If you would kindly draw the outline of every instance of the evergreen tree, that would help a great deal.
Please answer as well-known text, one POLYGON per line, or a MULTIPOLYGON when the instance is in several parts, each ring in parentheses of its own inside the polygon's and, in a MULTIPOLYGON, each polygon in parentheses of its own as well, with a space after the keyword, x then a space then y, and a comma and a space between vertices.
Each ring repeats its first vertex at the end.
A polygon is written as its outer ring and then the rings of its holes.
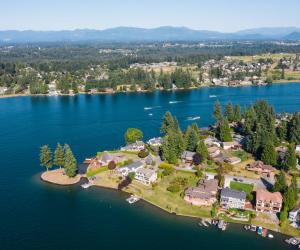
POLYGON ((65 168, 65 172, 68 177, 75 177, 76 175, 78 170, 77 161, 74 156, 72 151, 69 145, 67 144, 64 145, 65 157, 64 156, 65 161, 64 164, 65 168))
POLYGON ((195 151, 199 140, 199 135, 197 130, 195 130, 195 127, 189 126, 186 131, 185 136, 186 149, 189 151, 195 151))
POLYGON ((280 221, 281 225, 283 223, 287 220, 288 215, 288 211, 286 207, 284 205, 284 208, 282 210, 280 214, 280 221))
POLYGON ((199 156, 200 160, 200 163, 204 162, 208 157, 208 151, 206 146, 203 140, 200 140, 197 146, 197 147, 196 151, 199 156))
POLYGON ((52 155, 51 150, 48 145, 43 145, 40 149, 40 165, 44 167, 46 167, 47 171, 51 168, 52 168, 53 164, 52 163, 52 155))
MULTIPOLYGON (((163 119, 162 125, 160 131, 161 133, 166 134, 170 129, 172 130, 173 128, 173 131, 176 124, 174 124, 174 119, 171 114, 170 112, 166 112, 163 119)), ((178 120, 177 123, 178 125, 178 120)))
POLYGON ((277 154, 275 150, 274 146, 270 140, 267 140, 266 144, 265 145, 262 150, 261 159, 265 164, 274 165, 277 163, 277 154))
POLYGON ((288 149, 285 155, 284 161, 283 164, 284 169, 287 171, 296 169, 297 163, 297 159, 295 151, 295 145, 292 143, 288 145, 288 149))
POLYGON ((287 138, 287 123, 284 121, 282 121, 280 125, 281 126, 278 126, 276 130, 278 137, 280 141, 281 142, 286 140, 287 138))
POLYGON ((231 122, 235 120, 234 114, 234 110, 233 106, 231 102, 229 102, 229 103, 225 105, 225 110, 224 114, 226 118, 227 118, 229 122, 231 122))
POLYGON ((222 118, 219 125, 219 137, 222 142, 228 142, 232 141, 231 131, 229 125, 228 120, 226 118, 222 118))
POLYGON ((282 171, 280 171, 280 173, 276 178, 275 184, 274 184, 273 188, 273 192, 282 192, 280 193, 284 194, 287 188, 286 180, 285 175, 286 174, 282 171))
POLYGON ((299 143, 300 145, 300 113, 295 113, 288 126, 288 137, 289 141, 294 143, 298 145, 299 143))
POLYGON ((184 150, 185 146, 184 140, 181 132, 176 132, 172 130, 169 130, 167 134, 164 138, 164 141, 162 147, 162 154, 163 160, 165 160, 169 162, 169 163, 176 164, 179 158, 184 150))
POLYGON ((214 109, 214 114, 213 112, 215 120, 218 122, 221 120, 222 116, 222 110, 221 105, 219 101, 218 100, 215 104, 214 109))
POLYGON ((241 111, 240 104, 239 106, 238 104, 234 106, 234 121, 237 122, 241 121, 241 111))
POLYGON ((58 143, 54 154, 54 165, 61 167, 59 168, 64 167, 64 152, 63 148, 60 143, 58 143))

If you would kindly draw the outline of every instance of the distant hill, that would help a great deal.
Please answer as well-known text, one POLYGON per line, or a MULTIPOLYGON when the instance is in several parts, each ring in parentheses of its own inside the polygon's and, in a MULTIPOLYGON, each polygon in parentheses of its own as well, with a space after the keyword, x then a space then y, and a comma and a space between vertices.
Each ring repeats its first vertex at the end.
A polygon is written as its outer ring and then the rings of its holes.
POLYGON ((300 40, 300 32, 295 32, 291 33, 289 35, 285 36, 285 39, 288 40, 300 40))
POLYGON ((151 29, 128 27, 119 27, 103 30, 83 29, 73 30, 51 31, 31 31, 33 30, 20 31, 14 30, 0 31, 0 42, 19 43, 42 42, 80 42, 84 41, 119 42, 131 42, 135 41, 139 42, 146 41, 190 41, 213 40, 254 40, 277 39, 286 39, 295 40, 299 39, 298 33, 300 32, 300 28, 293 27, 281 28, 264 28, 243 30, 233 33, 224 33, 215 31, 203 30, 195 30, 184 27, 175 27, 165 26, 151 29))

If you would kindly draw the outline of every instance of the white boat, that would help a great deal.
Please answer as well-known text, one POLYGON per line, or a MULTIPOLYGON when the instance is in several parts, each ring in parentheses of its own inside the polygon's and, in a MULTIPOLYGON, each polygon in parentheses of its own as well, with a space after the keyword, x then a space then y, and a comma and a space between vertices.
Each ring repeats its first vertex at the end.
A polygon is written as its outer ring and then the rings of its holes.
POLYGON ((140 198, 136 196, 132 195, 130 197, 125 200, 130 204, 132 204, 138 201, 140 198))
POLYGON ((149 113, 149 116, 153 116, 153 114, 151 113, 149 113))
POLYGON ((225 221, 221 220, 220 220, 218 224, 218 228, 222 230, 223 231, 225 231, 227 227, 227 223, 225 221))
POLYGON ((151 107, 144 107, 144 110, 151 110, 153 108, 151 107))
POLYGON ((80 186, 85 189, 86 189, 90 187, 91 185, 92 187, 92 183, 88 182, 89 183, 85 183, 80 186))
POLYGON ((209 98, 216 98, 218 96, 214 95, 209 95, 209 98))
POLYGON ((270 239, 274 238, 274 235, 270 234, 268 234, 268 238, 272 238, 270 239))

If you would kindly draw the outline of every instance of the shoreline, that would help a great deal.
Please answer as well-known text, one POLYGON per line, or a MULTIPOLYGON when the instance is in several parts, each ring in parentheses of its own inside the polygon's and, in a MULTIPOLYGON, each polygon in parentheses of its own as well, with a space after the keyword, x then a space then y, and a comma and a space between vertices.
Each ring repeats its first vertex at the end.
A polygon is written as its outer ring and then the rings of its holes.
POLYGON ((231 88, 252 87, 261 87, 272 86, 272 84, 278 85, 279 84, 300 84, 300 80, 275 80, 277 81, 273 81, 271 84, 261 85, 244 85, 228 86, 212 85, 210 84, 196 87, 192 87, 187 89, 179 88, 181 89, 159 89, 151 90, 129 91, 123 91, 105 92, 89 93, 83 92, 79 92, 75 94, 60 94, 56 95, 42 94, 18 94, 0 95, 0 99, 12 98, 23 97, 61 97, 66 96, 71 97, 81 95, 111 95, 124 93, 125 94, 132 94, 149 93, 153 93, 157 91, 162 92, 168 92, 175 91, 173 92, 185 91, 189 91, 198 90, 204 88, 231 88))

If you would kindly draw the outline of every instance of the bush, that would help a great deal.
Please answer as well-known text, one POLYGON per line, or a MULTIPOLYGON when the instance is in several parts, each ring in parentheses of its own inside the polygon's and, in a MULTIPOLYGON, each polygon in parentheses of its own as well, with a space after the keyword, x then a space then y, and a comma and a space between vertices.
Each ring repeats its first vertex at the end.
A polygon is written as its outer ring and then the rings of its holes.
POLYGON ((141 150, 140 152, 139 150, 138 157, 142 158, 146 158, 149 154, 149 152, 145 150, 141 150))
POLYGON ((170 185, 167 189, 169 192, 176 193, 180 191, 181 189, 181 187, 180 186, 176 184, 174 184, 170 185))
POLYGON ((163 176, 167 176, 171 174, 176 170, 173 169, 164 169, 162 173, 163 176))
POLYGON ((201 178, 202 176, 203 178, 203 173, 199 168, 196 173, 195 173, 197 177, 201 178))

